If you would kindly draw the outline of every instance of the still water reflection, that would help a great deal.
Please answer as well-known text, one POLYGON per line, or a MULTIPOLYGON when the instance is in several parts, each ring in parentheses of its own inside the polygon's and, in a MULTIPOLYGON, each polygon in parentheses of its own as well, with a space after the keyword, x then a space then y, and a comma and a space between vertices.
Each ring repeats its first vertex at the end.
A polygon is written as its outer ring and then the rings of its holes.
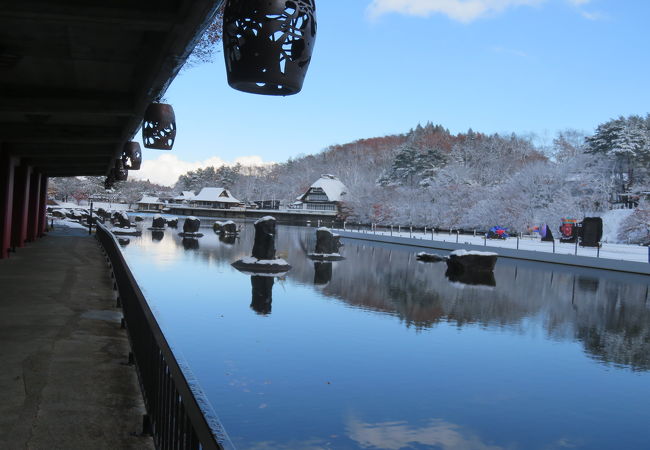
POLYGON ((248 276, 233 269, 230 263, 251 253, 253 228, 247 224, 239 238, 221 238, 206 228, 201 239, 181 239, 173 229, 157 235, 146 230, 122 250, 175 350, 186 359, 235 445, 241 448, 358 448, 527 449, 581 448, 596 449, 648 449, 650 444, 650 307, 647 278, 532 263, 497 262, 494 280, 477 286, 446 278, 444 265, 416 262, 415 251, 346 240, 342 253, 347 259, 339 262, 313 262, 305 257, 315 244, 315 229, 279 227, 278 253, 294 267, 284 278, 248 276))

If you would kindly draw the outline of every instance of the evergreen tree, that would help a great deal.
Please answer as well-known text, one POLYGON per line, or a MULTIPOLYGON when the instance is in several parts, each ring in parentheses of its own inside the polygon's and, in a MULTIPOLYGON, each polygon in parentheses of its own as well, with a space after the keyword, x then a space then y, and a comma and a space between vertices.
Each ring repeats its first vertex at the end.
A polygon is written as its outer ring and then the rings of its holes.
POLYGON ((650 130, 648 126, 648 118, 642 118, 638 116, 631 116, 627 118, 620 117, 599 125, 594 136, 586 138, 587 153, 597 154, 612 159, 614 163, 614 175, 619 192, 628 192, 636 183, 643 182, 647 177, 650 166, 650 130))

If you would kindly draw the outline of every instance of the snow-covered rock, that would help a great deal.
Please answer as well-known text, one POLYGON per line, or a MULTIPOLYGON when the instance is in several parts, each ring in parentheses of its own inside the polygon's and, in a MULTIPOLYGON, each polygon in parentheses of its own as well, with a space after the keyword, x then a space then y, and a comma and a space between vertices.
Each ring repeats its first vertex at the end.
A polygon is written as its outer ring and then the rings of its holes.
POLYGON ((421 252, 416 255, 417 260, 425 262, 441 262, 446 260, 447 258, 443 256, 437 254, 422 252, 421 252))
POLYGON ((449 271, 453 273, 478 272, 493 272, 496 262, 499 254, 491 252, 469 251, 461 249, 450 253, 447 263, 449 271))

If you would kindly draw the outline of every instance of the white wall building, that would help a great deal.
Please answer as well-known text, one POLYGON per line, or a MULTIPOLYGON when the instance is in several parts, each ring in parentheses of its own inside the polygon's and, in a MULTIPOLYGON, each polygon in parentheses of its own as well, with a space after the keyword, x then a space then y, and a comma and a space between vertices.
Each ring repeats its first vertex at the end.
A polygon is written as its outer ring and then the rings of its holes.
POLYGON ((243 206, 243 202, 235 198, 227 189, 214 187, 205 187, 189 202, 192 206, 204 208, 225 209, 229 209, 235 207, 243 206))
POLYGON ((305 194, 298 197, 296 202, 292 205, 292 209, 302 209, 320 211, 338 211, 339 203, 344 200, 347 193, 347 188, 336 176, 329 174, 323 174, 317 181, 312 184, 305 194))

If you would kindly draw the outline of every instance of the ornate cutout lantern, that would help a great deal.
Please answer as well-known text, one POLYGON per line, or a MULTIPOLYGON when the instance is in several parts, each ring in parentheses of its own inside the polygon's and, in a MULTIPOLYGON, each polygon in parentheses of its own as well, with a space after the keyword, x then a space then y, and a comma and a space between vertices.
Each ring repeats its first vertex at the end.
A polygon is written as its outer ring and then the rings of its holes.
POLYGON ((131 141, 124 144, 122 159, 124 167, 129 170, 140 170, 142 161, 142 152, 139 143, 131 141))
POLYGON ((224 11, 223 35, 224 53, 229 85, 235 89, 251 93, 270 95, 291 95, 300 92, 312 55, 316 34, 315 0, 228 0, 224 11))
POLYGON ((124 168, 124 163, 122 158, 118 158, 116 161, 115 166, 111 171, 112 178, 116 181, 126 181, 128 178, 128 170, 124 168))
POLYGON ((156 103, 151 103, 147 108, 145 112, 142 128, 142 135, 144 146, 147 148, 163 150, 171 150, 174 144, 176 133, 176 126, 174 110, 172 106, 168 104, 156 103))

